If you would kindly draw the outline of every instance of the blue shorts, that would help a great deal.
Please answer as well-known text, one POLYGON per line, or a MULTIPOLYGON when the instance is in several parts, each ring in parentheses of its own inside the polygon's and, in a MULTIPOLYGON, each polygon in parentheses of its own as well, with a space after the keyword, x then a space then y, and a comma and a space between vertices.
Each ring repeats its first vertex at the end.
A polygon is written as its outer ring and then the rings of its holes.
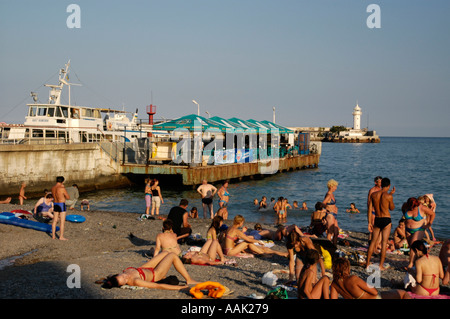
POLYGON ((54 203, 54 211, 57 212, 66 212, 66 204, 64 203, 54 203))

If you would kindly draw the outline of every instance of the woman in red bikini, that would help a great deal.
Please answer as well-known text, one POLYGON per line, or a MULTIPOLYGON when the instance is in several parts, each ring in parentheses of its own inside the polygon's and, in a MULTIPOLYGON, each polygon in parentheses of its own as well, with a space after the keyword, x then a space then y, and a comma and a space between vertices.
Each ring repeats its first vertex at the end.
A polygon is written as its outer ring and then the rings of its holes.
POLYGON ((418 295, 428 296, 439 295, 439 278, 442 279, 444 278, 444 273, 441 261, 438 256, 432 256, 428 255, 428 251, 422 240, 418 240, 412 243, 411 248, 415 253, 417 257, 415 264, 416 272, 415 277, 417 284, 412 290, 412 292, 418 295))
POLYGON ((108 277, 102 287, 107 289, 115 287, 119 287, 124 285, 135 286, 158 289, 177 290, 187 288, 189 284, 197 284, 197 282, 190 277, 182 262, 175 253, 167 252, 162 252, 140 267, 138 268, 131 267, 127 268, 120 274, 118 274, 108 277), (172 264, 175 268, 185 279, 187 285, 182 286, 178 285, 173 285, 157 282, 164 279, 172 264))

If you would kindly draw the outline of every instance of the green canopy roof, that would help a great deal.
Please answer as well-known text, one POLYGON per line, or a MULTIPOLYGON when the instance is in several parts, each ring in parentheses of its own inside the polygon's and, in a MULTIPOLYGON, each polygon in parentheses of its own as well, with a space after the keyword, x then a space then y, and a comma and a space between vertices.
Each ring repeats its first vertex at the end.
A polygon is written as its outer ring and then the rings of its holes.
POLYGON ((250 121, 240 119, 235 117, 228 119, 230 121, 239 125, 245 129, 246 130, 252 130, 259 133, 260 132, 264 132, 268 129, 264 129, 254 123, 248 122, 250 121))
POLYGON ((252 123, 258 127, 262 130, 266 130, 266 132, 270 132, 271 127, 270 127, 266 124, 265 124, 260 121, 259 121, 252 119, 248 119, 250 120, 246 120, 251 123, 252 123))
POLYGON ((214 131, 226 132, 231 130, 236 133, 270 133, 270 129, 279 129, 279 134, 286 134, 293 133, 293 131, 287 128, 269 121, 257 121, 253 119, 244 120, 234 117, 229 119, 225 119, 217 116, 210 118, 206 118, 195 114, 191 114, 182 117, 153 125, 153 129, 156 130, 172 131, 178 129, 186 129, 190 131, 207 131, 205 130, 214 131))
POLYGON ((253 127, 249 128, 245 127, 238 123, 233 121, 216 116, 214 117, 212 117, 211 120, 215 120, 214 121, 227 126, 228 127, 236 133, 256 133, 256 131, 253 127))
POLYGON ((190 131, 200 130, 203 131, 207 130, 212 131, 218 131, 225 132, 228 127, 215 121, 195 114, 191 114, 176 119, 165 122, 160 123, 153 125, 153 130, 163 130, 172 131, 176 129, 187 129, 190 131))
POLYGON ((294 133, 294 131, 285 127, 269 121, 265 120, 261 121, 261 122, 267 125, 271 128, 278 128, 281 135, 282 134, 290 134, 294 133))

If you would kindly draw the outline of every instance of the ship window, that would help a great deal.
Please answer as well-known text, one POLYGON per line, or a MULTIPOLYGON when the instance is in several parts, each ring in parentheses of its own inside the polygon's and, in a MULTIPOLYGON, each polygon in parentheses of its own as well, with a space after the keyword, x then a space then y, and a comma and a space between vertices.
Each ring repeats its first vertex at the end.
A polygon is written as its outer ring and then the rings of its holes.
POLYGON ((94 112, 94 117, 97 118, 101 118, 101 115, 99 110, 93 110, 94 112))
POLYGON ((29 116, 36 116, 36 108, 37 107, 33 106, 29 108, 29 116))
POLYGON ((72 115, 71 117, 75 119, 79 119, 80 118, 79 109, 71 109, 71 115, 72 115))
POLYGON ((92 113, 92 109, 85 109, 86 114, 84 115, 87 117, 92 117, 93 116, 92 113))
POLYGON ((32 137, 43 137, 43 130, 39 129, 35 129, 37 130, 33 130, 32 137))
POLYGON ((59 107, 57 107, 56 110, 56 117, 62 117, 61 111, 59 107))
POLYGON ((63 115, 63 117, 68 118, 68 108, 66 107, 61 107, 61 111, 63 115))
POLYGON ((52 117, 53 117, 55 112, 55 108, 51 107, 49 108, 48 109, 47 116, 52 117))
POLYGON ((38 108, 38 116, 46 116, 47 112, 47 108, 38 108))

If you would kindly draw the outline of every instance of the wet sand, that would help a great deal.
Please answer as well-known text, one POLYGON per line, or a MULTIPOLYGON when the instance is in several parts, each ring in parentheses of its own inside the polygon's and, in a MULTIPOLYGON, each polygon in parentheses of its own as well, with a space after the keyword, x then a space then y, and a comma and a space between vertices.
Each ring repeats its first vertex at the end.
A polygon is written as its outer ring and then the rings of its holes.
MULTIPOLYGON (((68 241, 53 240, 50 235, 44 232, 10 225, 0 224, 0 259, 3 263, 0 273, 0 299, 193 299, 187 289, 176 291, 149 289, 129 289, 117 288, 106 290, 95 282, 111 274, 118 273, 130 266, 139 267, 148 260, 147 254, 155 245, 155 238, 162 228, 162 219, 140 221, 138 214, 96 211, 84 211, 74 210, 67 214, 79 214, 86 217, 86 221, 82 223, 66 222, 65 236, 68 241), (81 288, 69 288, 67 283, 73 272, 71 265, 79 266, 81 274, 81 288), (19 256, 10 264, 5 266, 4 261, 19 256)), ((243 299, 252 294, 264 297, 273 288, 262 284, 262 276, 269 271, 277 271, 278 285, 288 281, 288 261, 286 257, 272 256, 271 257, 235 258, 238 264, 211 266, 185 265, 192 278, 200 282, 207 281, 218 282, 228 288, 231 293, 221 299, 243 299)), ((403 268, 408 263, 408 255, 388 254, 385 261, 392 266, 381 273, 380 291, 402 288, 405 272, 403 268)), ((359 254, 364 256, 367 245, 367 234, 343 230, 350 246, 344 246, 341 240, 338 245, 338 249, 359 254)), ((194 234, 198 232, 204 239, 211 220, 190 219, 194 234)), ((352 273, 364 279, 371 275, 362 266, 352 265, 352 273)), ((0 210, 4 212, 21 208, 15 205, 0 205, 0 210)), ((284 242, 276 242, 273 250, 286 251, 284 242)), ((167 275, 176 275, 182 284, 185 280, 172 268, 167 275)), ((441 245, 436 245, 431 250, 431 254, 438 255, 441 245)), ((289 298, 296 298, 296 291, 289 291, 289 298)), ((180 246, 183 251, 189 249, 189 245, 184 244, 180 246)), ((263 225, 264 228, 275 229, 273 225, 263 225)), ((372 260, 375 264, 380 259, 375 255, 372 260)), ((441 291, 449 291, 449 287, 441 286, 441 291)), ((246 223, 247 228, 253 228, 253 223, 246 223)), ((29 210, 33 207, 23 206, 22 209, 29 210)), ((226 224, 231 225, 232 221, 228 220, 226 224)))

